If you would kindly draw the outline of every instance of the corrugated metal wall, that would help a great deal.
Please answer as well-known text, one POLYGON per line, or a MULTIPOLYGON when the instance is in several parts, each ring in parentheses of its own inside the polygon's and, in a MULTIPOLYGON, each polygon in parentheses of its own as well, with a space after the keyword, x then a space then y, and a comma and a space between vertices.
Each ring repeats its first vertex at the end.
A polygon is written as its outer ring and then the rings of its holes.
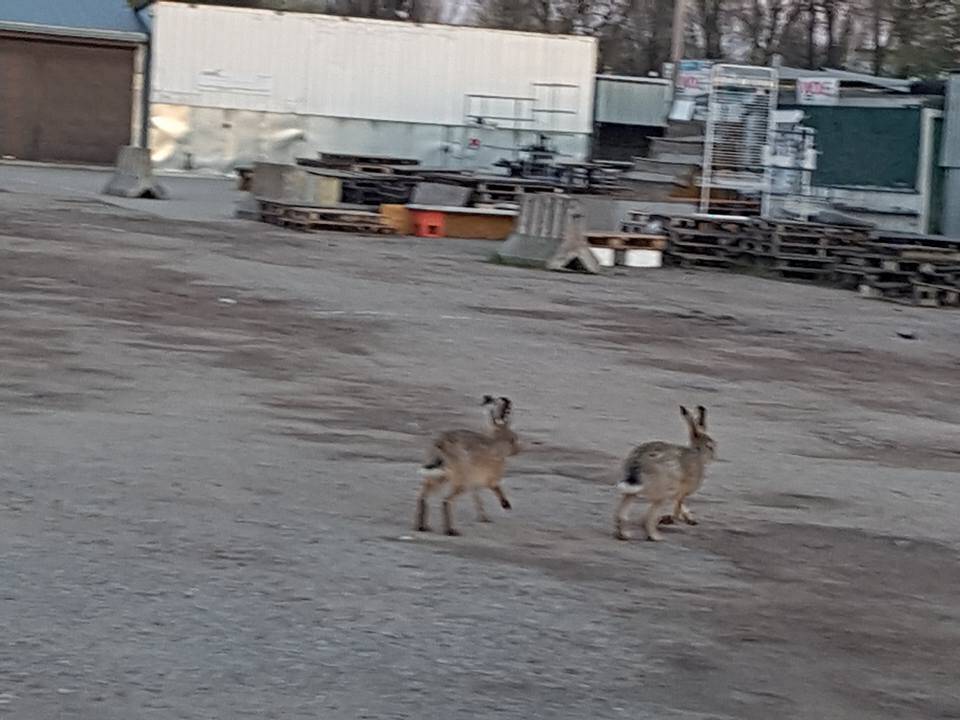
POLYGON ((651 78, 639 78, 598 75, 596 79, 596 122, 626 125, 656 127, 666 127, 671 98, 670 81, 651 78))
MULTIPOLYGON (((381 21, 162 2, 155 6, 152 102, 164 104, 387 121, 452 125, 464 124, 466 114, 531 116, 555 132, 590 133, 592 124, 596 42, 591 38, 540 35, 479 29, 381 21), (466 100, 470 94, 527 97, 532 101, 466 100)), ((528 130, 535 123, 518 123, 528 130)))

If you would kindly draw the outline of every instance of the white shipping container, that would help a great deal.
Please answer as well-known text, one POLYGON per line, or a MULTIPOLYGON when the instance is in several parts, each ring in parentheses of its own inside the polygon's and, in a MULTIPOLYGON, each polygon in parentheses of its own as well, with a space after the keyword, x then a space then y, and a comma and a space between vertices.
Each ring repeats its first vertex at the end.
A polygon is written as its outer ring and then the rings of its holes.
POLYGON ((501 128, 587 134, 592 130, 593 86, 596 63, 596 41, 591 38, 408 23, 165 2, 154 4, 152 102, 167 105, 411 123, 459 126, 481 117, 501 128))

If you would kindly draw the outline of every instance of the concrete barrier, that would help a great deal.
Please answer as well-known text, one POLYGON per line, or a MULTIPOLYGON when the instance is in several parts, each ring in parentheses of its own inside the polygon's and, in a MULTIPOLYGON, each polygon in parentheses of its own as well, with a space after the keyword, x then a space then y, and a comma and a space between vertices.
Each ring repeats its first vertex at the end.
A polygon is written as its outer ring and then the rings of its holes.
POLYGON ((119 151, 113 175, 103 190, 104 194, 130 198, 144 198, 163 199, 167 198, 167 192, 153 176, 152 164, 148 148, 129 146, 122 146, 119 151))
POLYGON ((310 206, 334 206, 340 203, 342 195, 342 184, 340 179, 334 176, 310 172, 306 169, 297 165, 263 162, 257 162, 254 166, 251 181, 251 192, 257 198, 287 204, 310 206))
POLYGON ((234 216, 239 219, 257 221, 261 220, 261 213, 259 203, 251 193, 245 192, 241 198, 235 204, 234 216))
POLYGON ((410 203, 417 205, 434 205, 456 207, 462 207, 466 206, 473 191, 470 187, 437 183, 420 182, 414 189, 410 203))
POLYGON ((499 259, 506 264, 539 267, 552 270, 571 270, 593 273, 599 272, 599 264, 585 238, 585 223, 581 205, 578 200, 568 195, 549 193, 523 194, 519 215, 514 230, 500 248, 497 254, 499 259))

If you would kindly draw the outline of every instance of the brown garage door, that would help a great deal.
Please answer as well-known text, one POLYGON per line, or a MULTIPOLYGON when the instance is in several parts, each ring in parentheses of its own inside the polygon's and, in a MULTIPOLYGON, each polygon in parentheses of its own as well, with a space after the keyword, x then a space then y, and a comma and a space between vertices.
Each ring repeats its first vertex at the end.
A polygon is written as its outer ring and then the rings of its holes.
POLYGON ((0 34, 0 154, 26 160, 94 163, 113 163, 119 146, 129 144, 131 135, 132 81, 135 51, 133 46, 93 44, 89 41, 64 41, 0 34))

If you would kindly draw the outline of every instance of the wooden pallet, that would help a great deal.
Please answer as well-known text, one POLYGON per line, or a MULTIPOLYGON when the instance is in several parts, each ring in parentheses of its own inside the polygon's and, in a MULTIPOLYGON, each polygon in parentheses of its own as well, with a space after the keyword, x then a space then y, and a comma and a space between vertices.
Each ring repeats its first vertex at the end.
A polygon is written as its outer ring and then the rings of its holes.
POLYGON ((945 306, 960 307, 960 285, 941 285, 915 280, 912 282, 913 298, 914 304, 927 307, 940 307, 945 306))
POLYGON ((912 287, 909 283, 905 284, 900 282, 892 281, 887 282, 865 278, 858 287, 859 294, 863 297, 901 302, 905 302, 911 298, 913 292, 912 287))
POLYGON ((678 240, 671 238, 668 248, 668 252, 672 254, 688 252, 696 254, 721 256, 730 259, 732 255, 740 255, 738 253, 731 251, 730 247, 721 243, 709 242, 698 242, 683 240, 678 240))
POLYGON ((909 234, 881 231, 875 231, 871 237, 873 243, 888 247, 896 247, 906 249, 917 249, 923 251, 935 251, 943 253, 960 254, 960 239, 943 237, 943 236, 909 234))
POLYGON ((636 249, 663 250, 667 249, 668 239, 664 236, 639 233, 608 231, 589 231, 584 234, 588 243, 593 246, 615 249, 636 249))
POLYGON ((848 235, 857 235, 865 238, 870 231, 865 228, 797 220, 777 219, 764 218, 757 221, 758 226, 770 232, 777 232, 783 234, 833 235, 837 236, 848 235))
POLYGON ((922 274, 934 274, 950 278, 952 282, 957 282, 960 277, 960 265, 956 265, 922 262, 918 271, 922 274))
POLYGON ((693 216, 672 217, 670 224, 671 228, 712 233, 717 234, 724 233, 738 236, 753 231, 753 222, 747 219, 693 216))
POLYGON ((729 268, 733 266, 733 260, 725 255, 672 250, 667 257, 669 264, 686 268, 702 267, 725 268, 729 268))
POLYGON ((291 205, 260 200, 261 220, 279 226, 307 232, 337 231, 361 234, 370 234, 393 233, 395 229, 383 223, 379 212, 346 208, 321 208, 291 205))
POLYGON ((493 204, 508 202, 519 204, 522 196, 527 193, 555 192, 557 188, 551 184, 532 182, 513 183, 508 181, 498 181, 480 180, 475 183, 473 198, 474 203, 493 204))
POLYGON ((791 267, 799 269, 807 268, 831 272, 836 263, 834 259, 817 255, 786 253, 781 252, 774 255, 777 261, 785 267, 791 267))
POLYGON ((383 166, 387 165, 398 166, 412 166, 419 165, 419 160, 412 158, 392 156, 358 155, 353 154, 320 152, 316 161, 327 167, 347 167, 360 165, 373 166, 383 166))
POLYGON ((865 268, 857 266, 839 264, 833 266, 833 270, 834 274, 840 274, 860 278, 870 278, 886 282, 899 282, 905 284, 909 284, 911 278, 914 277, 914 273, 896 270, 885 270, 881 268, 865 268))
POLYGON ((394 173, 393 167, 389 165, 377 164, 358 163, 351 166, 352 171, 371 174, 388 175, 393 175, 394 173))
POLYGON ((710 213, 714 215, 748 216, 753 217, 759 216, 761 211, 761 203, 756 200, 716 199, 711 199, 709 202, 710 213))
POLYGON ((860 246, 866 239, 865 233, 858 229, 838 226, 799 222, 760 220, 757 224, 757 235, 769 240, 773 252, 794 255, 807 255, 833 259, 837 254, 841 254, 847 249, 860 246))
POLYGON ((833 269, 830 267, 796 264, 780 260, 776 260, 772 266, 773 272, 782 279, 793 280, 802 280, 816 282, 827 282, 833 278, 833 269))

